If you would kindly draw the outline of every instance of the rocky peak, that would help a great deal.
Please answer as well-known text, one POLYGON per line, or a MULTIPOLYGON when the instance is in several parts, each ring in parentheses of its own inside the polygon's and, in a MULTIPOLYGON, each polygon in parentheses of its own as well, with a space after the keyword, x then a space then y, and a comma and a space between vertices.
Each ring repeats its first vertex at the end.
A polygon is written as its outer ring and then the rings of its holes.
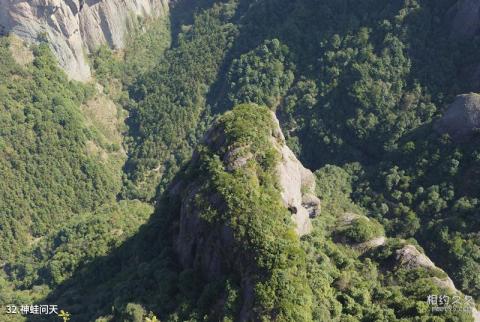
MULTIPOLYGON (((269 243, 275 243, 287 239, 289 244, 299 243, 298 236, 309 233, 311 229, 310 217, 318 215, 320 210, 320 202, 314 194, 315 184, 314 175, 302 165, 287 146, 275 115, 263 107, 252 105, 244 105, 226 113, 207 133, 202 143, 197 149, 186 172, 186 176, 175 182, 170 190, 170 200, 178 200, 179 209, 174 237, 174 246, 181 264, 186 269, 194 268, 210 281, 233 271, 238 274, 241 286, 242 307, 239 320, 253 320, 254 290, 259 268, 254 253, 269 243), (289 210, 291 215, 293 225, 287 224, 289 210), (296 235, 291 233, 291 228, 295 228, 296 235)), ((269 252, 266 248, 261 252, 269 252)))
MULTIPOLYGON (((315 217, 320 213, 321 205, 319 198, 316 197, 315 190, 316 183, 314 174, 309 170, 305 168, 286 144, 285 138, 280 127, 279 122, 275 114, 272 111, 270 114, 273 121, 273 128, 270 139, 271 146, 278 152, 280 158, 276 168, 279 183, 281 190, 281 197, 284 205, 292 214, 292 218, 296 225, 296 233, 301 236, 310 233, 312 228, 310 219, 315 217)), ((232 171, 246 165, 249 160, 255 156, 252 153, 247 151, 249 146, 240 146, 228 150, 222 158, 228 171, 232 171)), ((226 143, 225 137, 221 130, 214 128, 208 132, 204 140, 207 144, 217 149, 226 143)))
POLYGON ((126 33, 136 17, 160 16, 168 12, 168 0, 126 0, 122 1, 110 0, 0 0, 0 32, 11 32, 30 42, 36 42, 43 38, 47 39, 60 64, 71 78, 79 80, 87 80, 90 76, 90 71, 85 54, 91 52, 103 44, 107 44, 113 48, 123 48, 126 33))

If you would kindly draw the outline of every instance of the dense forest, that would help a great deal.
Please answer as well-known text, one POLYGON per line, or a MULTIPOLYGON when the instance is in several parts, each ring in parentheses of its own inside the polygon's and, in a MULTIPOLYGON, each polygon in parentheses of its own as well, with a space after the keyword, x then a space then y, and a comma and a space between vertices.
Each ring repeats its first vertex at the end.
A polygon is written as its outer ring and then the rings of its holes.
MULTIPOLYGON (((477 91, 467 71, 478 63, 479 37, 464 39, 451 36, 450 13, 456 0, 318 0, 261 0, 175 1, 168 17, 142 21, 133 28, 122 51, 101 46, 89 59, 95 75, 89 83, 72 82, 57 65, 46 41, 27 46, 11 35, 0 37, 0 290, 0 304, 58 303, 76 321, 337 321, 474 321, 470 312, 433 312, 427 301, 428 295, 471 296, 478 307, 480 300, 480 154, 478 132, 462 141, 438 129, 439 121, 457 95, 477 91), (275 167, 280 159, 272 114, 277 116, 287 144, 304 166, 315 174, 317 196, 321 201, 322 211, 312 219, 312 232, 299 238, 289 218, 293 209, 284 208, 275 167), (199 218, 191 226, 191 236, 200 235, 206 255, 190 265, 179 253, 181 230, 187 212, 199 218), (401 259, 406 252, 433 264, 405 265, 401 259), (202 260, 213 262, 219 252, 224 270, 205 270, 202 260), (232 154, 246 164, 238 169, 228 162, 232 154)), ((42 320, 36 316, 5 315, 8 321, 42 320)))

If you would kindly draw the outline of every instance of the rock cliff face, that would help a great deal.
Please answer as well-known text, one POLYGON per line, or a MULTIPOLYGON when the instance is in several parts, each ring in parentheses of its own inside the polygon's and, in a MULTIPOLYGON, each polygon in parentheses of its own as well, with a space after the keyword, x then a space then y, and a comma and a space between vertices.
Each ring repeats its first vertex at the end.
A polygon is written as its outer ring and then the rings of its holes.
POLYGON ((320 201, 315 194, 315 176, 311 171, 305 168, 286 144, 277 119, 272 112, 275 124, 275 130, 272 137, 272 143, 281 156, 280 161, 277 166, 277 170, 279 181, 281 188, 281 196, 284 204, 292 213, 292 217, 296 225, 296 232, 301 236, 310 233, 312 228, 310 218, 316 217, 320 212, 320 201))
POLYGON ((35 42, 46 37, 60 64, 72 79, 85 80, 90 77, 90 69, 86 60, 86 54, 90 52, 102 44, 107 44, 113 48, 121 48, 124 44, 125 35, 130 25, 139 17, 160 16, 168 12, 168 0, 32 0, 0 0, 0 32, 11 32, 30 42, 35 42))

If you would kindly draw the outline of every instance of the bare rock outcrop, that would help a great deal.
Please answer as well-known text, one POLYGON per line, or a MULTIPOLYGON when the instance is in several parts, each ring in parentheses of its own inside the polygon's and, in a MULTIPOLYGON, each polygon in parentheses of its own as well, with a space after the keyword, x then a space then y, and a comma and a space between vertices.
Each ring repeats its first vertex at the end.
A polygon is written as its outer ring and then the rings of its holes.
MULTIPOLYGON (((276 166, 281 197, 284 205, 291 212, 296 231, 299 236, 309 233, 312 228, 311 219, 320 213, 320 201, 315 195, 315 176, 310 170, 306 169, 287 146, 276 116, 272 113, 272 117, 274 121, 274 127, 270 141, 281 157, 276 166)), ((175 194, 182 189, 183 193, 179 235, 178 252, 181 256, 181 262, 187 267, 193 264, 189 251, 199 240, 207 242, 208 238, 205 234, 205 230, 211 235, 206 226, 195 212, 196 210, 192 202, 201 184, 181 182, 171 188, 171 193, 175 194)), ((232 171, 245 166, 250 159, 254 157, 252 153, 248 152, 248 145, 228 150, 223 156, 223 162, 227 171, 232 171)), ((216 150, 220 148, 226 141, 223 133, 215 127, 205 135, 204 143, 216 150)), ((209 267, 206 271, 215 274, 221 269, 221 263, 213 258, 226 257, 213 253, 207 256, 201 256, 205 262, 200 266, 209 267)), ((216 235, 221 236, 223 248, 234 240, 228 228, 224 227, 216 235)), ((213 194, 207 202, 218 208, 222 208, 217 197, 213 194)), ((205 249, 216 249, 216 247, 205 247, 205 249)), ((193 160, 199 157, 194 155, 193 160)))
POLYGON ((426 268, 435 268, 435 264, 425 255, 420 252, 415 246, 411 245, 405 245, 404 247, 396 251, 396 256, 397 264, 401 266, 409 269, 413 269, 421 267, 426 268))
POLYGON ((434 283, 443 288, 447 289, 454 293, 460 292, 456 288, 452 280, 447 275, 444 271, 439 268, 431 261, 429 257, 419 251, 415 245, 407 244, 395 251, 396 266, 408 269, 424 268, 432 270, 436 270, 440 271, 445 274, 445 278, 434 277, 432 278, 434 283))
POLYGON ((352 224, 352 222, 359 219, 360 218, 364 218, 369 221, 370 220, 368 217, 351 212, 344 212, 340 217, 338 221, 338 224, 343 226, 344 225, 348 225, 352 224))
POLYGON ((123 48, 125 36, 129 28, 137 17, 161 16, 168 12, 168 0, 28 0, 0 0, 0 32, 11 32, 30 42, 36 42, 43 38, 48 41, 60 64, 71 78, 79 80, 87 80, 90 76, 90 70, 86 58, 86 54, 94 50, 104 43, 114 48, 123 48))
POLYGON ((379 247, 384 245, 386 241, 386 237, 384 236, 379 236, 365 242, 354 245, 352 247, 361 253, 364 253, 368 251, 379 247))
POLYGON ((292 212, 292 218, 296 224, 296 232, 301 236, 310 233, 312 229, 311 219, 317 216, 320 212, 320 201, 315 194, 315 176, 311 171, 305 168, 286 144, 285 139, 280 129, 278 120, 272 112, 276 127, 271 141, 279 152, 281 159, 277 167, 279 182, 282 189, 281 196, 285 206, 292 212))
MULTIPOLYGON (((206 276, 213 278, 228 265, 223 259, 229 258, 230 254, 221 252, 233 249, 234 240, 231 229, 225 226, 213 226, 202 218, 196 203, 196 196, 199 192, 203 182, 179 180, 171 186, 169 190, 172 197, 181 197, 180 204, 181 204, 176 241, 177 252, 184 267, 201 266, 206 276), (198 254, 198 256, 192 256, 192 251, 198 254)), ((315 176, 310 170, 306 169, 287 146, 275 114, 271 113, 274 125, 270 138, 270 142, 280 156, 276 169, 281 197, 285 208, 290 210, 296 231, 299 236, 309 233, 312 229, 311 218, 320 214, 320 201, 315 195, 315 176)), ((249 145, 244 145, 233 148, 227 148, 225 152, 221 153, 221 159, 226 171, 232 172, 246 166, 249 160, 255 157, 249 150, 249 145)), ((204 144, 214 151, 224 150, 227 140, 221 128, 214 126, 206 134, 203 140, 204 144)), ((216 209, 225 209, 217 194, 213 193, 205 197, 205 203, 216 209)), ((191 159, 193 164, 198 161, 199 155, 196 151, 191 159)))
POLYGON ((435 130, 442 134, 447 133, 456 141, 466 141, 479 131, 480 127, 480 95, 475 93, 470 93, 468 94, 458 95, 452 104, 448 108, 442 118, 435 123, 435 130))

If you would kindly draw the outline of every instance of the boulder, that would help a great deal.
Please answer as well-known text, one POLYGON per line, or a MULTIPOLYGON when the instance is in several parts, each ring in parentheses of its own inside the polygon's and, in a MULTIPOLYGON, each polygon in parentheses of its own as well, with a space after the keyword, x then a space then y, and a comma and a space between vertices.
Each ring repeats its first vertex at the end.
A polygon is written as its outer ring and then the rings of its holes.
MULTIPOLYGON (((169 200, 174 201, 169 209, 176 209, 177 219, 172 226, 174 247, 180 265, 186 269, 194 269, 199 272, 205 280, 214 281, 220 276, 235 272, 239 275, 241 304, 238 320, 243 321, 253 320, 253 308, 255 297, 255 280, 251 278, 256 274, 256 265, 245 248, 240 248, 234 229, 223 222, 222 214, 232 207, 215 188, 205 190, 205 176, 184 176, 180 175, 168 190, 169 200), (204 212, 207 207, 211 212, 204 212)), ((277 164, 270 169, 272 175, 276 175, 275 186, 285 210, 290 210, 296 233, 300 236, 309 233, 312 227, 310 218, 319 214, 321 201, 314 195, 315 187, 315 178, 312 172, 305 168, 286 145, 275 115, 271 112, 271 117, 275 121, 264 142, 277 151, 277 164)), ((219 159, 225 172, 247 175, 251 162, 258 162, 249 141, 236 141, 227 136, 221 123, 217 122, 205 135, 201 146, 193 155, 190 165, 192 169, 201 170, 201 161, 203 156, 200 149, 204 149, 219 159)), ((250 172, 252 180, 255 174, 250 172)), ((253 128, 256 124, 250 124, 253 128)))
POLYGON ((472 137, 480 128, 480 95, 475 93, 470 93, 457 96, 452 104, 448 108, 442 117, 436 122, 434 127, 437 132, 441 134, 448 134, 456 141, 465 141, 472 137))
POLYGON ((365 242, 357 244, 352 246, 353 248, 361 253, 365 253, 366 252, 384 245, 386 241, 386 237, 384 236, 379 236, 365 242))
MULTIPOLYGON (((414 245, 407 244, 400 249, 396 250, 396 256, 397 266, 404 268, 410 269, 423 268, 434 270, 438 270, 444 273, 446 276, 442 278, 436 277, 437 276, 432 277, 432 281, 437 285, 442 288, 446 289, 455 294, 462 294, 455 286, 451 279, 444 271, 437 267, 435 265, 426 255, 421 253, 414 245)), ((471 310, 472 316, 475 322, 480 322, 480 314, 474 306, 471 310)))

